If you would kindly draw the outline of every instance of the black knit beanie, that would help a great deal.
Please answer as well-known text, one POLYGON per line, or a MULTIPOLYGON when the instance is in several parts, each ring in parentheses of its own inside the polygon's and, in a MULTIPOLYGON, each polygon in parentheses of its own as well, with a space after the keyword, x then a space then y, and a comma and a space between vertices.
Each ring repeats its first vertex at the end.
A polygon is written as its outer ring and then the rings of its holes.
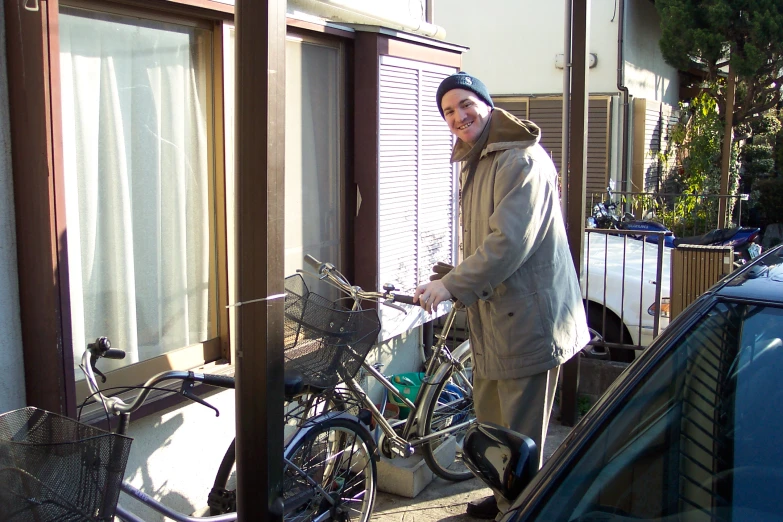
POLYGON ((448 92, 454 89, 464 89, 473 92, 491 108, 495 108, 487 87, 477 78, 472 76, 465 72, 459 72, 444 79, 439 86, 436 93, 436 100, 438 108, 442 117, 444 116, 441 104, 443 96, 448 92))

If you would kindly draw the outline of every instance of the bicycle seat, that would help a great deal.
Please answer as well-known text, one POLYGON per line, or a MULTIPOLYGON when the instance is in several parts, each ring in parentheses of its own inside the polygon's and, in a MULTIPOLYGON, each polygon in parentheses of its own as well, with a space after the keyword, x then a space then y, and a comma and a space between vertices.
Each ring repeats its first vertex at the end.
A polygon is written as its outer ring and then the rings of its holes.
POLYGON ((303 374, 297 370, 291 369, 285 369, 284 378, 284 391, 286 399, 289 400, 302 393, 305 383, 303 374))

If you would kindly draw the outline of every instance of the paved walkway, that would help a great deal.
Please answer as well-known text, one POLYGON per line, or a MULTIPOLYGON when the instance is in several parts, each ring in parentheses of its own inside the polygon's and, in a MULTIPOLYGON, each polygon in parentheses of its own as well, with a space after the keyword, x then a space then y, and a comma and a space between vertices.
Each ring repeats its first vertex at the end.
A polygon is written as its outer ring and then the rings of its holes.
MULTIPOLYGON (((378 491, 372 522, 473 522, 478 520, 465 514, 466 502, 488 496, 492 492, 477 478, 462 482, 451 482, 436 478, 416 498, 410 499, 378 491)), ((557 421, 551 421, 544 450, 544 460, 548 459, 572 429, 560 425, 557 421)))

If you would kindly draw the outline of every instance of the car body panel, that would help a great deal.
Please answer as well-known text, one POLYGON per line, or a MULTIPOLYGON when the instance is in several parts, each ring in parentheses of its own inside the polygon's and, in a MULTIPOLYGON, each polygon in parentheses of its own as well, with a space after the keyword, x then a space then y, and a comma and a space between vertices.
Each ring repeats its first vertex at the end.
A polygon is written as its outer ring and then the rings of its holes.
MULTIPOLYGON (((715 306, 722 303, 742 303, 766 305, 783 310, 783 244, 769 251, 750 264, 725 277, 688 307, 653 343, 650 347, 627 368, 572 431, 542 469, 525 488, 502 519, 507 522, 531 520, 541 502, 557 491, 561 478, 577 465, 583 451, 604 428, 632 392, 646 380, 648 376, 690 330, 715 306)), ((783 335, 783 328, 774 327, 774 331, 783 335)), ((739 513, 745 508, 737 508, 739 513)))
MULTIPOLYGON (((619 317, 628 330, 635 345, 648 346, 653 338, 654 317, 647 312, 648 308, 655 303, 656 289, 656 281, 661 280, 661 298, 670 298, 670 270, 671 248, 661 247, 661 271, 659 279, 658 269, 659 245, 624 236, 620 236, 594 231, 585 232, 584 250, 587 254, 584 259, 581 281, 583 299, 602 305, 619 317)), ((668 318, 661 317, 659 327, 659 333, 668 323, 668 318)))

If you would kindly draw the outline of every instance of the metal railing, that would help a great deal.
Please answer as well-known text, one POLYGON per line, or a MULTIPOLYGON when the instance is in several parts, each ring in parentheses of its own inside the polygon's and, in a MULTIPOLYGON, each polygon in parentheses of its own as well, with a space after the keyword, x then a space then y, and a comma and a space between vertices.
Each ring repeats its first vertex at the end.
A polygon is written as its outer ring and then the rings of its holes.
MULTIPOLYGON (((736 226, 741 226, 742 216, 742 202, 748 199, 748 194, 730 195, 708 194, 696 194, 612 191, 612 199, 616 204, 618 217, 628 213, 632 214, 638 219, 649 219, 663 224, 677 236, 682 237, 700 235, 718 228, 719 218, 718 210, 721 198, 729 200, 727 208, 732 209, 730 215, 736 217, 726 220, 736 226)), ((593 205, 607 200, 607 192, 589 194, 590 207, 587 209, 588 215, 592 212, 593 205)))
POLYGON ((670 249, 664 246, 665 232, 632 231, 597 229, 586 229, 581 285, 589 326, 604 338, 592 341, 590 353, 608 353, 615 349, 621 351, 612 359, 630 362, 633 358, 632 351, 643 350, 668 324, 668 303, 670 295, 670 249))

